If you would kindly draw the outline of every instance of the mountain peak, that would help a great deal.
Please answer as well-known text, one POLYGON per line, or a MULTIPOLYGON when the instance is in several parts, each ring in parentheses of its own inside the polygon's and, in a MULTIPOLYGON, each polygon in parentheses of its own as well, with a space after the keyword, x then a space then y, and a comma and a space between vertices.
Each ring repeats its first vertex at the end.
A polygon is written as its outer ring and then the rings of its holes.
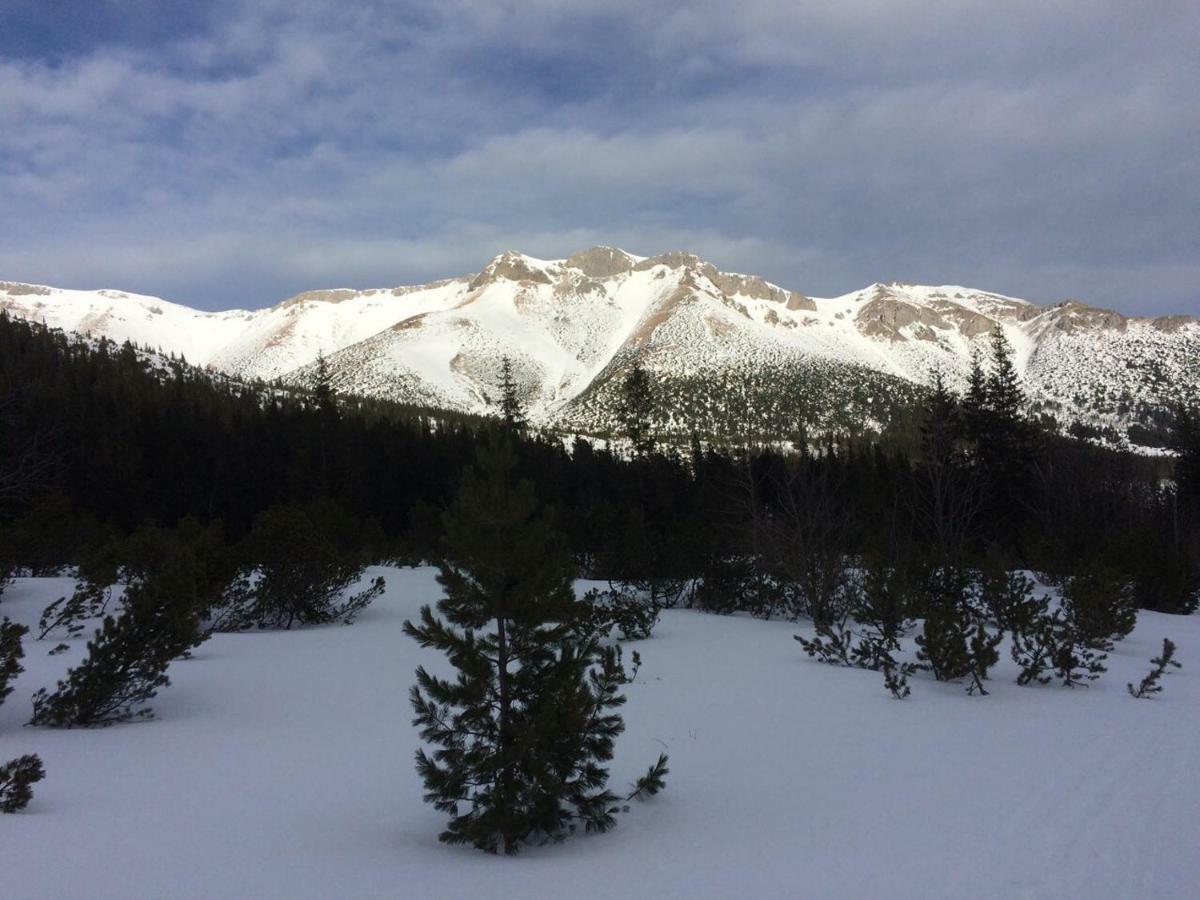
POLYGON ((619 248, 603 245, 599 245, 570 254, 564 262, 567 267, 579 270, 585 275, 592 278, 609 278, 630 271, 640 258, 634 256, 619 248))

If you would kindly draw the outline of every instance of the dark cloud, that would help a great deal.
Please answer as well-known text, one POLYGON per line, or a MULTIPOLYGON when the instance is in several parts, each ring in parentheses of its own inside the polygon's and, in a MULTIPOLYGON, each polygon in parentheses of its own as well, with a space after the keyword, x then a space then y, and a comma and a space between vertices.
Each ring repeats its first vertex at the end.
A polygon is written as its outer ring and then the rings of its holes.
POLYGON ((658 7, 621 0, 584 4, 547 0, 458 0, 437 4, 247 0, 191 4, 106 0, 78 19, 55 18, 41 2, 6 7, 6 55, 0 58, 0 191, 9 228, 0 246, 0 277, 82 287, 111 286, 161 295, 207 308, 262 305, 318 285, 391 285, 473 270, 504 248, 552 257, 601 241, 647 254, 680 247, 813 294, 838 294, 883 279, 961 283, 1045 301, 1071 296, 1131 312, 1200 311, 1200 153, 1200 63, 1193 44, 1200 17, 1195 3, 927 3, 856 0, 821 6, 771 0, 658 7))

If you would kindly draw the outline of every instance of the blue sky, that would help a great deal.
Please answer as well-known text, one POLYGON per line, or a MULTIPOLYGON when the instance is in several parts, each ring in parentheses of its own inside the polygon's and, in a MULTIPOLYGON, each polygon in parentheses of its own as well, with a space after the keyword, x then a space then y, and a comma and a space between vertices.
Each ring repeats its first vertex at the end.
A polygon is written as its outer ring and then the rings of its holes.
POLYGON ((304 288, 388 286, 473 271, 507 248, 549 258, 602 242, 647 255, 680 248, 814 295, 842 293, 878 280, 965 284, 1047 302, 1072 297, 1131 313, 1200 312, 1200 5, 1191 0, 969 3, 849 0, 821 5, 782 0, 683 3, 456 0, 420 4, 361 0, 3 0, 0 11, 0 279, 133 290, 210 309, 271 304, 304 288))

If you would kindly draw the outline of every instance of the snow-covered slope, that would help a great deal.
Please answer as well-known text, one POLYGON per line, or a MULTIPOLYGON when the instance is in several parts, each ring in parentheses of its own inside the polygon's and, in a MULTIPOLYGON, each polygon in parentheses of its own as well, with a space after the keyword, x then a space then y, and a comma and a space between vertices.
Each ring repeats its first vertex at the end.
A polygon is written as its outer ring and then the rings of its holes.
MULTIPOLYGON (((668 609, 650 639, 634 645, 644 661, 621 709, 628 730, 617 739, 610 784, 620 791, 663 751, 671 756, 666 791, 622 816, 616 829, 503 858, 437 842, 446 817, 424 803, 412 756, 420 742, 406 695, 417 665, 446 674, 446 660, 402 634, 402 622, 441 594, 430 570, 383 570, 389 589, 353 626, 217 635, 170 669, 171 684, 152 701, 158 719, 101 730, 26 729, 32 692, 53 683, 85 653, 81 636, 61 655, 46 655, 57 640, 26 641, 25 669, 0 711, 0 761, 38 752, 48 771, 27 811, 0 819, 4 851, 3 896, 14 898, 528 898, 586 896, 590 898, 965 898, 1194 898, 1199 880, 1200 782, 1194 772, 1200 733, 1200 619, 1141 612, 1136 630, 1109 656, 1109 672, 1087 689, 1018 686, 1005 647, 983 697, 967 697, 961 685, 914 677, 910 699, 893 701, 878 673, 825 666, 807 658, 791 636, 804 625, 668 609), (1175 640, 1184 669, 1166 676, 1164 692, 1152 701, 1129 698, 1124 683, 1142 678, 1166 635, 1175 640)), ((3 614, 33 625, 45 605, 72 590, 68 579, 20 579, 4 593, 3 614)))
POLYGON ((893 404, 940 372, 961 386, 974 351, 986 351, 987 335, 999 324, 1011 344, 1035 407, 1063 421, 1124 428, 1153 419, 1176 402, 1200 399, 1200 324, 1188 317, 1138 318, 1067 302, 1046 309, 1019 299, 957 286, 878 284, 836 298, 810 298, 755 277, 726 272, 682 251, 646 258, 600 246, 555 261, 509 252, 494 258, 480 273, 421 286, 359 291, 344 289, 304 293, 265 310, 204 313, 152 298, 111 291, 65 291, 42 286, 0 283, 0 309, 61 328, 130 340, 184 354, 190 361, 245 378, 278 378, 302 384, 311 380, 317 355, 326 354, 336 387, 344 391, 477 412, 495 410, 501 360, 509 356, 533 419, 547 425, 600 432, 612 427, 617 377, 637 359, 658 377, 662 422, 681 431, 728 428, 789 397, 797 401, 772 415, 846 427, 878 425, 893 404), (733 395, 743 396, 743 409, 729 408, 733 395))

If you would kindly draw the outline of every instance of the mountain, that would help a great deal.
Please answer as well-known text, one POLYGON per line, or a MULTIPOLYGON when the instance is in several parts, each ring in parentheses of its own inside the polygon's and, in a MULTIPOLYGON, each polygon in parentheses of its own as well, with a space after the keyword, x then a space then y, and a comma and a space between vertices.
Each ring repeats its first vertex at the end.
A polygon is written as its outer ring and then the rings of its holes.
POLYGON ((1070 301, 1044 308, 1020 299, 963 287, 879 283, 840 297, 816 298, 780 287, 756 276, 725 272, 693 254, 676 252, 645 258, 612 247, 595 247, 559 260, 543 260, 511 251, 497 256, 478 273, 407 288, 308 291, 265 309, 205 313, 155 298, 109 290, 79 291, 0 281, 0 310, 61 329, 156 347, 234 377, 311 384, 318 354, 324 354, 338 390, 469 412, 495 411, 501 359, 509 356, 533 421, 549 427, 599 434, 612 429, 620 377, 636 359, 656 376, 660 425, 681 437, 692 431, 786 436, 803 428, 877 429, 891 420, 939 370, 961 387, 974 352, 987 352, 987 335, 999 324, 1010 342, 1035 411, 1114 442, 1153 445, 1173 403, 1200 401, 1200 323, 1188 316, 1132 317, 1070 301))

